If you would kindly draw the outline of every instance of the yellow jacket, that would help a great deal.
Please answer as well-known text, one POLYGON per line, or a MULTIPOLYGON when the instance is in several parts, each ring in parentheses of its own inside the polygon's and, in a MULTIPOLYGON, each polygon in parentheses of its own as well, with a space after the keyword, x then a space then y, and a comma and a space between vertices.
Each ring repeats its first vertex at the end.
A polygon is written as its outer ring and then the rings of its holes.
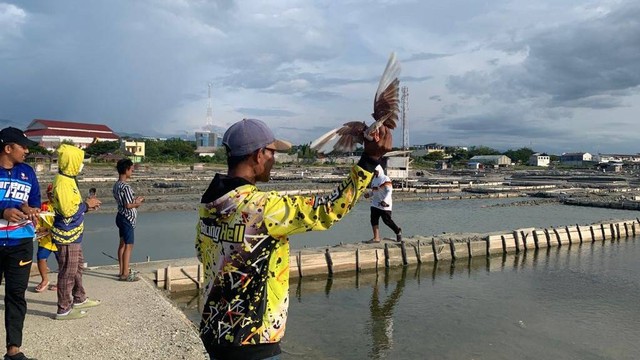
POLYGON ((50 212, 52 210, 51 205, 48 201, 41 204, 41 211, 36 228, 37 237, 39 245, 39 247, 42 247, 51 251, 57 251, 57 248, 53 242, 52 243, 51 229, 53 225, 54 217, 50 212))
POLYGON ((84 228, 84 214, 88 208, 82 197, 78 188, 76 178, 79 174, 83 165, 84 151, 74 146, 66 144, 62 144, 58 149, 58 160, 59 172, 55 177, 53 183, 53 199, 52 203, 55 214, 53 226, 51 231, 54 243, 59 244, 64 244, 77 243, 81 242, 84 228))
POLYGON ((204 266, 205 284, 205 301, 200 331, 205 346, 222 347, 278 343, 284 334, 288 305, 289 275, 289 236, 297 233, 327 229, 337 222, 352 209, 372 178, 374 165, 368 158, 352 168, 349 175, 329 196, 284 196, 276 192, 263 192, 243 179, 217 174, 202 198, 196 230, 196 246, 198 257, 204 266))

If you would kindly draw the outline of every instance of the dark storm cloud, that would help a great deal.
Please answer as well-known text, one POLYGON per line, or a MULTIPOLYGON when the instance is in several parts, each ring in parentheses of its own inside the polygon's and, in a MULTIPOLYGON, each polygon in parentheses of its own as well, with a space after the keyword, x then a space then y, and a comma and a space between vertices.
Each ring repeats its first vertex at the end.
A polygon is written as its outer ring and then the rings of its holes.
POLYGON ((623 106, 622 97, 637 93, 640 82, 640 45, 640 3, 626 3, 625 5, 598 19, 591 19, 575 24, 569 24, 553 28, 503 48, 510 51, 517 47, 528 54, 522 64, 498 67, 493 72, 471 71, 461 76, 451 76, 448 83, 450 90, 461 95, 505 101, 512 101, 524 99, 546 99, 548 106, 584 107, 597 109, 623 106))
POLYGON ((494 114, 489 115, 473 116, 454 118, 450 118, 443 122, 444 127, 456 132, 468 132, 474 134, 485 134, 498 136, 503 135, 535 137, 557 136, 558 132, 538 122, 525 120, 509 114, 494 114))
MULTIPOLYGON (((531 39, 529 46, 529 55, 524 65, 524 72, 530 75, 524 79, 523 83, 528 85, 534 90, 550 95, 552 103, 556 105, 565 105, 580 99, 617 92, 621 95, 627 95, 637 91, 640 84, 640 24, 640 3, 635 2, 626 4, 600 19, 584 22, 575 27, 555 29, 531 39)), ((602 99, 594 99, 594 107, 600 107, 602 99)), ((583 104, 588 107, 588 100, 583 104)))

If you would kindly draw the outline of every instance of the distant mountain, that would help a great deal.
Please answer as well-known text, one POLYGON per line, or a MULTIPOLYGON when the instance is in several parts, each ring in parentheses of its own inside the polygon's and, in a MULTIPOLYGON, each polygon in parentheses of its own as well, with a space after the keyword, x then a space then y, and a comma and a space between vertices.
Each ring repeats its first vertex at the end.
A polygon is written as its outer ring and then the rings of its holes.
POLYGON ((23 123, 11 120, 5 119, 0 119, 0 129, 11 126, 14 127, 18 128, 22 130, 25 130, 28 125, 28 123, 23 123))
MULTIPOLYGON (((180 133, 159 133, 155 132, 147 134, 134 133, 130 133, 125 131, 113 131, 121 137, 140 138, 164 138, 162 139, 178 138, 186 140, 195 141, 195 132, 206 131, 204 128, 202 129, 197 129, 190 131, 183 131, 180 133)), ((212 126, 211 129, 207 129, 207 130, 215 132, 221 137, 227 129, 216 126, 212 126)))
POLYGON ((114 131, 118 136, 128 138, 144 138, 149 136, 150 135, 145 135, 138 133, 131 133, 120 131, 114 131))

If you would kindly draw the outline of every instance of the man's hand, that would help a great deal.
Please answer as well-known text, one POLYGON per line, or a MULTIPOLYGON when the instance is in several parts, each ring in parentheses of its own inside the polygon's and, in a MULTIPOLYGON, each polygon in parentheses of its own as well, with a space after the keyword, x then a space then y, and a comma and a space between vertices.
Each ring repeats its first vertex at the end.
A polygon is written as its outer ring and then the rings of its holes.
POLYGON ((101 205, 101 201, 95 197, 90 197, 85 200, 89 211, 93 210, 97 210, 100 206, 101 205))
POLYGON ((364 194, 364 198, 367 198, 367 200, 370 196, 369 192, 365 192, 364 194))
POLYGON ((32 207, 29 206, 28 203, 24 202, 21 206, 20 211, 25 215, 27 219, 31 220, 34 225, 37 224, 38 219, 38 215, 41 211, 40 208, 36 208, 32 207))
POLYGON ((28 219, 28 217, 22 210, 14 208, 6 208, 3 212, 3 219, 9 222, 13 222, 16 223, 24 221, 28 219))
POLYGON ((388 207, 389 205, 384 201, 380 201, 380 206, 384 207, 388 207))
POLYGON ((376 133, 373 134, 373 141, 369 141, 365 139, 364 144, 364 153, 368 156, 375 160, 379 160, 383 156, 392 149, 392 135, 390 130, 386 126, 381 126, 376 133))

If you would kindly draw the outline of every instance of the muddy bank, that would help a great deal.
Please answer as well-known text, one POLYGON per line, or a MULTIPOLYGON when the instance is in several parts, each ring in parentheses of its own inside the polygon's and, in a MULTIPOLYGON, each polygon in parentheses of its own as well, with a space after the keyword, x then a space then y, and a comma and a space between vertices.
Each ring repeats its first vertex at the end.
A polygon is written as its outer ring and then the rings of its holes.
MULTIPOLYGON (((441 173, 434 175, 417 177, 411 188, 394 190, 394 201, 427 201, 506 197, 530 197, 530 199, 491 206, 535 206, 557 203, 603 207, 640 209, 640 190, 635 181, 627 180, 623 185, 618 176, 598 178, 597 184, 592 177, 582 177, 551 173, 544 176, 520 176, 512 172, 490 174, 486 177, 473 179, 454 173, 449 174, 441 173)), ((146 197, 145 205, 138 209, 142 212, 167 211, 196 211, 201 197, 216 172, 226 172, 226 167, 219 165, 207 165, 201 170, 193 170, 188 165, 160 165, 139 165, 130 183, 137 195, 146 197)), ((346 175, 349 167, 315 167, 295 165, 273 169, 271 182, 258 184, 261 190, 292 191, 307 190, 317 194, 331 191, 346 175)), ((111 188, 117 179, 117 173, 113 165, 89 164, 78 178, 80 191, 87 195, 90 188, 96 188, 98 197, 104 202, 98 213, 115 213, 116 207, 111 188)), ((38 173, 43 194, 48 183, 52 181, 54 173, 38 173)))

